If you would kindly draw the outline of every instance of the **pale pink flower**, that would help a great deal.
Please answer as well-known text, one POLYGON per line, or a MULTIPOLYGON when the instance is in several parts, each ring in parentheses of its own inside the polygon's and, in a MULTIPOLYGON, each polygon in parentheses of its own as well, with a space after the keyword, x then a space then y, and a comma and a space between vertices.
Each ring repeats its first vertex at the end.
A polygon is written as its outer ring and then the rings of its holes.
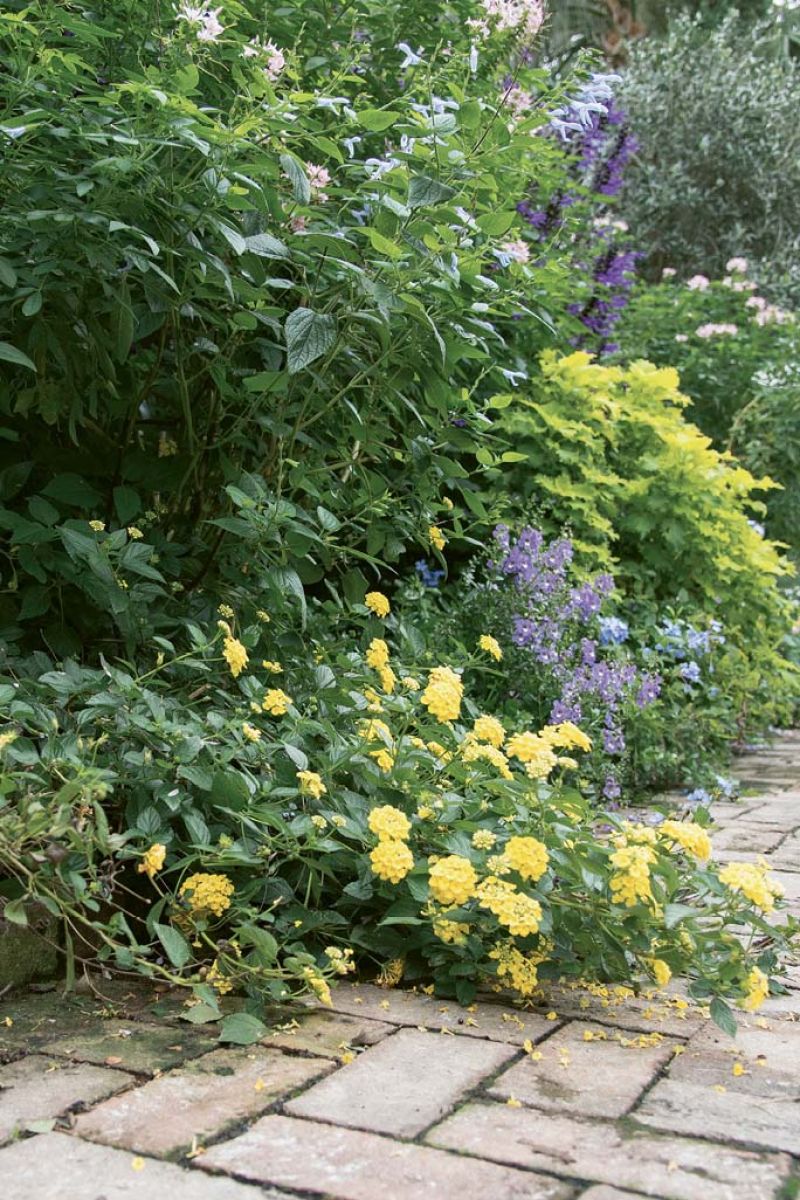
POLYGON ((530 254, 528 244, 520 239, 505 242, 501 244, 501 250, 513 261, 517 263, 524 264, 528 263, 530 259, 530 254))
POLYGON ((258 38, 254 38, 242 49, 242 56, 248 59, 259 58, 266 61, 262 67, 264 74, 271 82, 275 82, 285 67, 285 56, 283 51, 270 40, 264 43, 258 38))
POLYGON ((203 5, 190 4, 184 0, 176 15, 176 21, 184 21, 193 27, 197 27, 196 37, 199 41, 207 43, 216 42, 225 30, 219 20, 221 8, 211 9, 203 5))
POLYGON ((675 335, 675 342, 680 343, 684 343, 688 341, 688 335, 680 333, 675 335))
POLYGON ((301 216, 294 216, 290 218, 290 226, 293 232, 301 232, 306 230, 307 220, 305 216, 299 215, 301 216))
POLYGON ((730 272, 742 273, 743 274, 747 272, 748 266, 748 261, 742 257, 732 257, 726 264, 726 270, 730 272))
POLYGON ((748 308, 755 308, 761 310, 767 307, 767 301, 762 297, 758 295, 754 295, 749 297, 745 305, 748 308))
POLYGON ((677 273, 675 268, 665 267, 662 271, 662 279, 668 279, 674 277, 677 273))
POLYGON ((696 331, 697 336, 706 339, 718 336, 735 336, 738 332, 738 328, 735 324, 729 323, 708 323, 698 327, 696 331))
POLYGON ((544 0, 482 0, 482 6, 489 17, 495 18, 495 29, 499 32, 519 29, 530 37, 534 37, 542 26, 545 16, 545 7, 544 0))
POLYGON ((325 167, 311 163, 306 163, 306 170, 313 198, 323 203, 327 201, 329 197, 323 190, 331 181, 330 173, 325 167))
POLYGON ((512 118, 516 121, 520 120, 533 106, 533 99, 531 94, 518 85, 515 85, 504 93, 503 102, 511 111, 512 118))
POLYGON ((707 290, 710 285, 709 279, 705 276, 701 274, 697 274, 689 279, 686 285, 688 289, 692 290, 703 291, 707 290))

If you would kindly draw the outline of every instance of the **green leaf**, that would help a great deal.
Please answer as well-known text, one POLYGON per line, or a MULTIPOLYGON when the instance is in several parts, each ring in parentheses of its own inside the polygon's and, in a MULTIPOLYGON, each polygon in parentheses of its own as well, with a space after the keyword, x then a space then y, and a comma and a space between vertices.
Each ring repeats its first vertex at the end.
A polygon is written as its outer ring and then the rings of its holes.
POLYGON ((397 111, 369 108, 356 113, 357 121, 366 129, 373 132, 380 132, 388 128, 401 118, 403 114, 397 111))
POLYGON ((336 322, 331 315, 317 313, 305 307, 298 307, 286 319, 284 327, 287 350, 287 364, 289 373, 294 374, 305 368, 324 354, 336 341, 336 322))
POLYGON ((28 917, 22 899, 18 898, 7 903, 2 911, 2 915, 4 919, 13 924, 20 926, 28 926, 28 917))
POLYGON ((412 177, 409 187, 408 200, 409 207, 413 209, 425 207, 431 207, 444 202, 455 195, 455 189, 429 177, 422 175, 412 177))
POLYGON ((25 354, 14 346, 6 342, 0 342, 0 359, 14 364, 19 366, 23 366, 35 372, 38 370, 32 360, 25 354))
POLYGON ((154 923, 154 929, 172 965, 179 969, 191 960, 192 952, 190 947, 179 931, 172 927, 158 923, 154 923))
POLYGON ((712 1000, 710 1007, 710 1014, 711 1018, 718 1026, 722 1031, 732 1037, 735 1037, 737 1032, 737 1023, 733 1012, 728 1004, 723 1000, 717 997, 712 1000))
POLYGON ((202 1002, 194 1005, 184 1013, 179 1014, 179 1019, 194 1024, 205 1024, 211 1022, 220 1020, 221 1014, 219 1008, 207 1003, 202 1002))
POLYGON ((673 928, 686 918, 700 916, 698 909, 689 905, 678 903, 670 903, 665 905, 664 914, 664 922, 665 928, 669 930, 673 928))
POLYGON ((15 270, 9 262, 5 258, 0 258, 0 282, 10 289, 16 287, 17 278, 15 270))
POLYGON ((398 245, 372 227, 368 227, 358 231, 369 240, 373 248, 380 253, 394 260, 400 259, 403 255, 403 249, 398 245))
POLYGON ((279 947, 275 937, 266 930, 254 925, 245 925, 238 928, 236 932, 237 940, 242 947, 252 947, 264 966, 269 966, 277 960, 279 947))
POLYGON ((287 258, 290 254, 288 247, 278 239, 266 233, 259 233, 246 238, 245 240, 247 252, 266 258, 287 258))
POLYGON ((26 316, 32 316, 39 312, 42 306, 43 299, 41 291, 36 291, 29 294, 26 298, 22 306, 22 313, 26 316))
POLYGON ((250 792, 243 776, 232 769, 225 772, 218 772, 214 775, 211 787, 211 802, 215 805, 236 811, 240 810, 246 806, 250 798, 250 792))
POLYGON ((299 204, 309 204, 311 197, 311 191, 310 184, 304 169, 299 160, 289 154, 281 154, 280 163, 291 184, 294 198, 299 204))
POLYGON ((114 488, 113 492, 114 506, 118 517, 121 523, 127 525, 132 519, 138 515, 142 507, 140 497, 135 490, 127 486, 119 486, 114 488))
POLYGON ((218 1041, 242 1045, 251 1045, 260 1040, 267 1033, 267 1026, 257 1018, 245 1012, 238 1012, 224 1017, 218 1041))
POLYGON ((489 236, 496 236, 504 234, 509 229, 516 219, 517 214, 513 211, 507 211, 505 212, 496 212, 483 214, 477 218, 477 225, 483 232, 489 236))

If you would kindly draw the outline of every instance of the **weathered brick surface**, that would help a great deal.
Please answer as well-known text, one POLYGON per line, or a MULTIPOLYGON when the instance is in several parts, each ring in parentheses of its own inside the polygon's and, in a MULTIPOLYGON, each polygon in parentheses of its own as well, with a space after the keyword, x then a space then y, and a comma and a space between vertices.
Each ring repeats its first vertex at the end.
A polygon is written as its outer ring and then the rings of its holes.
POLYGON ((721 1093, 712 1088, 678 1080, 666 1079, 656 1084, 633 1115, 638 1122, 671 1132, 704 1137, 722 1141, 800 1154, 800 1107, 792 1098, 763 1098, 746 1103, 740 1093, 729 1091, 721 1093))
POLYGON ((78 1104, 89 1104, 109 1096, 133 1083, 135 1078, 119 1071, 82 1064, 70 1064, 38 1055, 32 1055, 0 1068, 0 1143, 18 1130, 23 1129, 31 1122, 57 1118, 78 1104))
POLYGON ((568 1024, 534 1051, 542 1057, 534 1060, 529 1056, 510 1067, 499 1076, 489 1093, 493 1098, 504 1100, 514 1098, 538 1108, 595 1117, 617 1117, 627 1112, 662 1066, 668 1062, 679 1043, 665 1039, 655 1046, 640 1046, 640 1035, 592 1023, 575 1021, 568 1024))
POLYGON ((639 997, 629 995, 621 998, 619 991, 612 986, 605 988, 605 994, 593 993, 580 988, 561 988, 553 985, 548 991, 548 1001, 560 1018, 573 1018, 589 1020, 631 1031, 653 1032, 685 1039, 698 1031, 708 1020, 696 1006, 687 1003, 677 988, 670 988, 669 992, 647 993, 639 997))
POLYGON ((292 1115, 315 1118, 357 1128, 413 1137, 448 1111, 466 1094, 513 1057, 514 1049, 496 1043, 404 1029, 366 1051, 352 1063, 314 1086, 285 1107, 292 1115))
POLYGON ((348 1048, 365 1046, 373 1044, 395 1030, 396 1026, 367 1018, 353 1017, 336 1012, 313 1010, 285 1020, 275 1025, 263 1040, 264 1045, 336 1059, 348 1048))
POLYGON ((542 1015, 492 1003, 481 1003, 465 1008, 453 1001, 443 1001, 421 994, 383 989, 366 985, 341 985, 333 992, 333 1007, 337 1011, 403 1026, 423 1026, 435 1031, 446 1028, 467 1036, 495 1040, 521 1046, 527 1038, 534 1041, 553 1033, 553 1025, 542 1015))
POLYGON ((77 1120, 75 1130, 81 1136, 111 1145, 158 1156, 171 1155, 191 1147, 194 1139, 199 1146, 208 1138, 243 1120, 258 1116, 278 1098, 317 1078, 332 1067, 327 1061, 288 1056, 275 1049, 256 1048, 244 1050, 219 1050, 195 1061, 190 1067, 172 1072, 100 1105, 77 1120))
POLYGON ((770 855, 770 865, 777 870, 789 872, 800 872, 800 835, 791 833, 782 843, 775 852, 770 855))
POLYGON ((213 1036, 185 1026, 181 1028, 136 1021, 106 1022, 95 1031, 79 1033, 45 1042, 42 1047, 43 1052, 77 1061, 101 1064, 109 1063, 137 1073, 150 1074, 169 1069, 209 1050, 216 1044, 213 1036))
MULTIPOLYGON (((671 1079, 714 1088, 721 1086, 731 1092, 800 1101, 800 1024, 784 1021, 768 1022, 761 1016, 741 1022, 735 1040, 730 1038, 711 1024, 689 1042, 684 1053, 671 1064, 669 1075, 671 1079)), ((746 1106, 748 1101, 739 1101, 746 1106)))
POLYGON ((789 1173, 791 1160, 785 1155, 761 1155, 689 1138, 660 1137, 646 1133, 625 1134, 612 1123, 576 1119, 524 1108, 512 1109, 505 1105, 469 1104, 429 1133, 425 1140, 433 1145, 485 1156, 496 1161, 627 1189, 668 1200, 770 1200, 789 1173))
POLYGON ((267 1116, 240 1137, 213 1147, 196 1161, 198 1165, 235 1173, 241 1177, 286 1188, 322 1194, 330 1200, 521 1200, 567 1200, 575 1190, 555 1179, 451 1154, 423 1146, 391 1141, 373 1134, 277 1116, 267 1116))
POLYGON ((290 1200, 281 1193, 269 1192, 228 1179, 212 1177, 196 1170, 187 1170, 175 1165, 147 1159, 140 1165, 130 1153, 90 1143, 59 1133, 51 1133, 15 1143, 0 1151, 0 1192, 4 1200, 290 1200))
POLYGON ((635 1194, 627 1191, 622 1191, 614 1187, 606 1185, 596 1185, 581 1193, 580 1200, 640 1200, 640 1195, 635 1194))
POLYGON ((747 817, 742 819, 714 834, 712 838, 712 842, 715 854, 725 850, 762 854, 770 854, 777 850, 786 835, 785 829, 775 828, 760 824, 747 824, 747 817))

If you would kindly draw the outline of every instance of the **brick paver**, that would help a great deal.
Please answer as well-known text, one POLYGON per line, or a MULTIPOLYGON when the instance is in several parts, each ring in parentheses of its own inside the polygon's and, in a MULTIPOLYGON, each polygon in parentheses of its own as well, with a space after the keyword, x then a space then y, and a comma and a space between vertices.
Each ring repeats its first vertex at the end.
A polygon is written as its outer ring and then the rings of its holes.
MULTIPOLYGON (((0 1200, 312 1200, 690 1200, 797 1200, 800 1175, 800 960, 789 957, 784 994, 770 997, 758 1014, 742 1014, 735 1039, 722 1034, 676 980, 664 991, 551 984, 533 1012, 483 997, 467 1008, 419 991, 386 990, 370 984, 343 984, 334 991, 332 1010, 309 1004, 271 1010, 264 1039, 253 1047, 222 1048, 217 1027, 187 1025, 183 993, 115 979, 91 981, 82 995, 4 996, 0 1002, 0 1123, 0 1200)), ((737 773, 755 781, 757 794, 713 806, 715 855, 722 861, 755 861, 765 852, 786 894, 787 912, 800 915, 800 734, 778 738, 774 749, 750 752, 737 773)))
POLYGON ((293 1115, 313 1118, 362 1129, 413 1137, 447 1112, 468 1092, 510 1060, 515 1052, 513 1048, 477 1039, 464 1039, 411 1029, 404 1029, 366 1051, 351 1064, 319 1083, 285 1106, 293 1115))
POLYGON ((430 1144, 485 1157, 506 1164, 615 1185, 670 1200, 767 1200, 789 1176, 789 1156, 758 1155, 694 1139, 637 1134, 622 1130, 610 1123, 575 1119, 525 1108, 513 1109, 505 1105, 469 1104, 426 1135, 430 1144))
POLYGON ((661 1039, 656 1045, 640 1044, 648 1038, 594 1023, 576 1021, 568 1024, 534 1052, 537 1058, 527 1056, 500 1075, 488 1093, 501 1101, 513 1098, 538 1108, 597 1117, 619 1117, 627 1112, 660 1068, 670 1060, 678 1042, 661 1039))
POLYGON ((151 1159, 137 1159, 129 1153, 90 1143, 58 1133, 51 1133, 7 1147, 0 1158, 0 1181, 3 1200, 287 1200, 275 1191, 269 1192, 228 1179, 216 1178, 151 1159))
POLYGON ((199 1165, 234 1172, 245 1178, 288 1188, 319 1193, 341 1200, 442 1200, 567 1200, 575 1189, 550 1177, 536 1175, 418 1145, 391 1141, 378 1135, 279 1116, 267 1116, 240 1137, 211 1149, 197 1160, 199 1165))
POLYGON ((119 1147, 157 1156, 166 1156, 199 1145, 232 1125, 260 1115, 278 1098, 289 1095, 302 1085, 310 1083, 332 1067, 327 1061, 286 1056, 278 1051, 258 1048, 245 1050, 219 1050, 193 1062, 188 1068, 172 1072, 105 1102, 77 1119, 75 1129, 80 1136, 119 1147))
POLYGON ((74 1106, 90 1104, 107 1097, 133 1083, 135 1078, 118 1071, 87 1065, 73 1065, 38 1055, 32 1055, 0 1069, 0 1143, 16 1131, 25 1129, 28 1124, 56 1118, 74 1106))

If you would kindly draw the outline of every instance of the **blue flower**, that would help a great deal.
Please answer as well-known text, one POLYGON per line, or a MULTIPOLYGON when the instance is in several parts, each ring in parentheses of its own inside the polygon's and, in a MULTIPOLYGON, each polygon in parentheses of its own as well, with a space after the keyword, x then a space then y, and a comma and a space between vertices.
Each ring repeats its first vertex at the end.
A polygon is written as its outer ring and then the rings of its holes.
POLYGON ((418 560, 415 564, 416 571, 423 585, 429 588, 437 588, 445 573, 444 569, 434 569, 430 568, 425 560, 418 560))
POLYGON ((686 800, 687 804, 694 805, 706 805, 710 803, 712 799, 708 791, 702 788, 696 788, 686 796, 686 800))
POLYGON ((599 618, 599 640, 601 645, 621 645, 626 641, 629 635, 629 625, 623 620, 614 616, 599 618))
POLYGON ((681 677, 686 683, 693 684, 699 683, 701 678, 701 670, 699 664, 695 661, 687 661, 680 665, 678 672, 681 677))

